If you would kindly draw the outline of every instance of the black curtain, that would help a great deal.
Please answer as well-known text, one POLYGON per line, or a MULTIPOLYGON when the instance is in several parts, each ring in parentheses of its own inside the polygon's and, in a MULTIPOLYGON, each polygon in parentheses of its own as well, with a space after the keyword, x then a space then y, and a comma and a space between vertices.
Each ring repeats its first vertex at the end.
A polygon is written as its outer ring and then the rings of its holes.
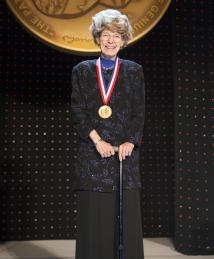
POLYGON ((213 14, 214 16, 214 6, 213 1, 177 1, 173 8, 174 13, 173 17, 174 31, 173 49, 174 53, 173 60, 174 67, 175 111, 175 182, 176 189, 175 194, 175 243, 177 250, 187 254, 214 254, 214 204, 213 199, 214 195, 213 157, 213 101, 214 83, 213 79, 214 73, 213 45, 214 25, 213 14))

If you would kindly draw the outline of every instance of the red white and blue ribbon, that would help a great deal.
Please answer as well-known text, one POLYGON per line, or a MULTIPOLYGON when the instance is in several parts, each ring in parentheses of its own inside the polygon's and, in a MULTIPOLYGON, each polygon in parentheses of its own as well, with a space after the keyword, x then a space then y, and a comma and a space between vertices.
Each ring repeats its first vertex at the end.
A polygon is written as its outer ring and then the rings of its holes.
POLYGON ((98 82, 100 89, 100 91, 104 105, 105 104, 106 106, 111 96, 117 80, 119 72, 120 64, 118 56, 116 59, 113 73, 109 83, 107 93, 105 90, 105 84, 104 79, 102 74, 101 65, 101 61, 99 57, 96 63, 96 67, 98 82))

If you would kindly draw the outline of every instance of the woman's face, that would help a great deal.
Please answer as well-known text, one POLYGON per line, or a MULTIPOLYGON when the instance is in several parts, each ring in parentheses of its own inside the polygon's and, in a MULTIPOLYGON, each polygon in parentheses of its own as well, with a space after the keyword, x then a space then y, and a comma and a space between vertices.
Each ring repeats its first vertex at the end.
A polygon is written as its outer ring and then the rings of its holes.
POLYGON ((122 39, 121 35, 119 33, 110 31, 111 30, 104 29, 101 34, 99 38, 97 38, 97 43, 99 44, 102 54, 108 58, 112 58, 116 56, 122 46, 123 46, 124 42, 122 39))

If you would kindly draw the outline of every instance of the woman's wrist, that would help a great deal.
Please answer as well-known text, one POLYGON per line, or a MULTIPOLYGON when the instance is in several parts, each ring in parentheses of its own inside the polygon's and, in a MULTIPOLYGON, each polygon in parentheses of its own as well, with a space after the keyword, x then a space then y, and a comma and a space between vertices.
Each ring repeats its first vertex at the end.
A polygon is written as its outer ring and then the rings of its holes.
POLYGON ((97 146, 100 141, 102 141, 102 139, 100 138, 94 141, 95 148, 97 146))
POLYGON ((94 128, 90 133, 89 136, 96 147, 97 145, 101 140, 101 137, 99 135, 94 128))

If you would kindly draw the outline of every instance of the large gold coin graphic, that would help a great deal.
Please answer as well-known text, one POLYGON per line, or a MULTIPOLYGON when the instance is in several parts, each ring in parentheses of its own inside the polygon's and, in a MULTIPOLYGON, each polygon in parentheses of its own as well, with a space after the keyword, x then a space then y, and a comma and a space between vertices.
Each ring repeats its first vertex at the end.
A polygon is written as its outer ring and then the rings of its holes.
POLYGON ((99 49, 94 43, 89 31, 89 26, 91 23, 91 19, 94 14, 104 9, 109 8, 117 9, 128 16, 133 28, 133 38, 131 43, 139 39, 151 30, 158 22, 164 14, 169 6, 171 0, 87 0, 17 0, 5 0, 13 13, 24 26, 35 35, 47 43, 60 49, 80 53, 95 53, 99 51, 99 49))

